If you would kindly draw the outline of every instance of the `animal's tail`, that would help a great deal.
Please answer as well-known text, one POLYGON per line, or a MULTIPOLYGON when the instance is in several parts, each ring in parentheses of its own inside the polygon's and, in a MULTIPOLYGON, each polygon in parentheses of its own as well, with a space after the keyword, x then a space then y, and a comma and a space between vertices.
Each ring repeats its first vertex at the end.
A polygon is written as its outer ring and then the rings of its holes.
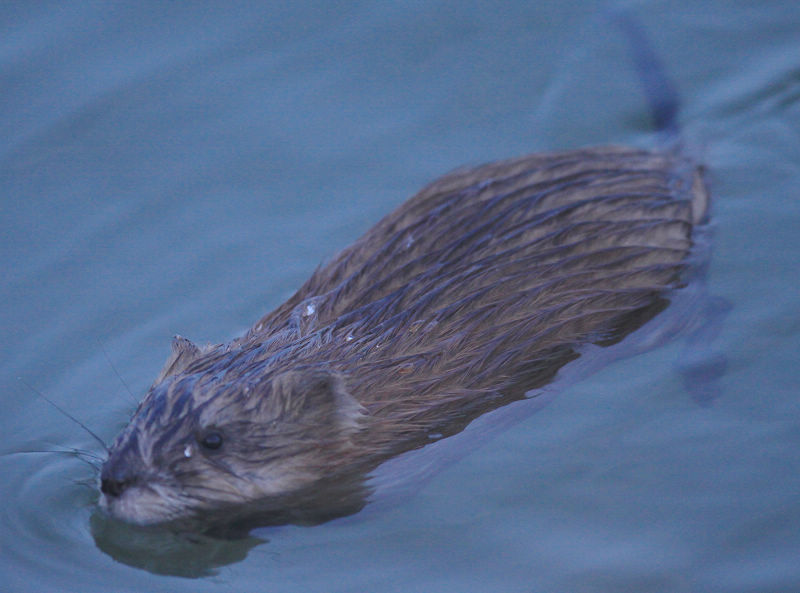
MULTIPOLYGON (((677 153, 681 148, 681 136, 678 118, 681 102, 676 88, 638 20, 627 11, 622 9, 617 9, 609 12, 609 18, 620 28, 627 38, 631 48, 632 57, 657 130, 665 147, 677 153)), ((703 178, 704 170, 699 166, 693 166, 689 181, 694 223, 701 223, 707 219, 709 205, 709 194, 703 178)))
POLYGON ((617 9, 609 12, 609 17, 625 34, 631 47, 631 54, 645 95, 649 104, 656 129, 663 135, 666 143, 677 144, 680 136, 677 118, 680 108, 680 99, 676 88, 639 22, 628 11, 617 9))

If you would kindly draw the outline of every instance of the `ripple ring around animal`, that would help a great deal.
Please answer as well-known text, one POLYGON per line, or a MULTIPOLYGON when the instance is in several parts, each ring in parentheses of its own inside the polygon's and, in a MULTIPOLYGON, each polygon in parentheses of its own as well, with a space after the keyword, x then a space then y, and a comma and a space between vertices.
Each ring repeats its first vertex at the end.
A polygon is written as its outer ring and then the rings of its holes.
POLYGON ((101 507, 112 517, 140 525, 248 517, 258 523, 321 520, 355 511, 364 504, 364 477, 386 459, 460 430, 482 413, 525 397, 525 392, 548 383, 583 343, 612 343, 642 324, 665 307, 664 293, 677 287, 691 251, 695 226, 706 216, 708 197, 700 169, 681 155, 610 146, 526 156, 456 171, 431 183, 313 274, 291 298, 230 343, 199 348, 184 338, 176 338, 166 365, 111 448, 101 471, 101 507))

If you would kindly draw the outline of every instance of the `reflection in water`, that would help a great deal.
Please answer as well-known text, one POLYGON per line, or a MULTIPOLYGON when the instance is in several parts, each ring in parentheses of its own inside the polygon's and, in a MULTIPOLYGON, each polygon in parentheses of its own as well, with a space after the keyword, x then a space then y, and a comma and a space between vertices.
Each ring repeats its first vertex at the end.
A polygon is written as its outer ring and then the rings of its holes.
POLYGON ((194 578, 198 578, 215 574, 217 568, 242 561, 253 547, 266 541, 255 537, 235 539, 222 539, 202 534, 170 531, 164 528, 145 528, 133 526, 112 520, 97 510, 90 519, 91 532, 99 549, 121 563, 157 574, 194 578))
POLYGON ((724 375, 728 365, 727 357, 715 349, 715 344, 726 318, 732 307, 730 302, 720 297, 709 297, 703 304, 703 309, 695 315, 703 322, 687 337, 686 356, 681 360, 680 369, 683 380, 684 387, 700 406, 710 406, 721 394, 721 387, 719 381, 724 375))

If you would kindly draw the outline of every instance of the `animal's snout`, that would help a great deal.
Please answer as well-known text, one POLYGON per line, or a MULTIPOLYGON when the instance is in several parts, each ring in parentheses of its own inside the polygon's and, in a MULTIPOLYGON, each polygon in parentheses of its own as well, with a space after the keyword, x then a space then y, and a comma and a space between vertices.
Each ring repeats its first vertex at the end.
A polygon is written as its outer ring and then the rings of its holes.
POLYGON ((101 492, 108 496, 116 498, 122 494, 128 487, 131 484, 131 480, 122 479, 122 480, 110 478, 101 478, 101 492))
POLYGON ((119 460, 112 457, 105 462, 100 474, 100 491, 107 496, 114 498, 118 497, 133 484, 135 480, 129 468, 119 462, 119 460))

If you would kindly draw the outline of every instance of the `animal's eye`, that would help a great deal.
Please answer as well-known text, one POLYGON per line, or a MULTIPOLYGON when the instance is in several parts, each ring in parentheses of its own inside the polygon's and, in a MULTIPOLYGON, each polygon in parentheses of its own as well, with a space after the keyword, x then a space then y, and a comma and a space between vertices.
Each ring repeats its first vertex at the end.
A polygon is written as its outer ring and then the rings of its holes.
POLYGON ((223 442, 223 436, 218 432, 208 432, 200 437, 198 440, 203 447, 207 449, 213 450, 217 449, 221 447, 223 442))

